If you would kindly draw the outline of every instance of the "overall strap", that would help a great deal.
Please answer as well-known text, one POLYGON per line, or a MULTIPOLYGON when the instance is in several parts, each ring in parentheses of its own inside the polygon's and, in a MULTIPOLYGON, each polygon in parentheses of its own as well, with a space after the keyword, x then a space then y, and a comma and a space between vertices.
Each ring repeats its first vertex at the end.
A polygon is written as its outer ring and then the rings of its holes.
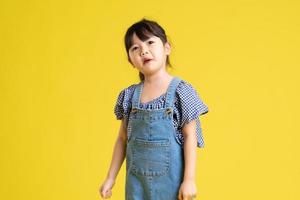
POLYGON ((165 107, 167 108, 172 107, 174 99, 175 99, 175 95, 176 89, 181 80, 180 78, 175 76, 172 80, 167 90, 166 98, 165 107))
POLYGON ((132 99, 132 108, 139 108, 139 105, 141 93, 141 88, 142 82, 141 82, 138 84, 137 85, 134 91, 134 93, 132 99))

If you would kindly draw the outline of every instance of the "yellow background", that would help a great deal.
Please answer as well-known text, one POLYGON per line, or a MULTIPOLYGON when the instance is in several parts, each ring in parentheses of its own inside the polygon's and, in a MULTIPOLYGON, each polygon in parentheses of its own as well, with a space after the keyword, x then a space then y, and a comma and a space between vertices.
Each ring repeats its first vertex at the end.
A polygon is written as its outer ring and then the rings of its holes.
MULTIPOLYGON (((164 27, 171 42, 173 50, 170 58, 174 68, 169 72, 188 81, 195 87, 211 111, 200 118, 206 147, 198 150, 197 174, 198 200, 300 200, 300 195, 299 94, 299 58, 300 32, 299 1, 236 1, 173 1, 169 0, 137 1, 59 1, 55 0, 41 1, 11 1, 0 2, 1 31, 0 40, 0 156, 0 199, 7 200, 25 199, 30 200, 85 200, 100 199, 98 189, 105 177, 110 162, 113 146, 120 124, 115 118, 113 110, 119 92, 126 87, 139 81, 137 71, 127 62, 123 39, 126 29, 133 23, 144 17, 157 21, 164 27)), ((112 199, 123 199, 124 191, 124 173, 125 165, 123 165, 114 188, 112 199)))

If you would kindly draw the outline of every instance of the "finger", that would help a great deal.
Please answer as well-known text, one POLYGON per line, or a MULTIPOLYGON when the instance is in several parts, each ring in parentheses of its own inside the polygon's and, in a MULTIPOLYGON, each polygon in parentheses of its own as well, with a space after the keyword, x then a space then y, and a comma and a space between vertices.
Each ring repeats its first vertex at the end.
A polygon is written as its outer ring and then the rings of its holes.
POLYGON ((107 192, 107 190, 102 190, 101 193, 101 195, 104 199, 107 195, 108 190, 107 192))
POLYGON ((112 196, 112 192, 113 191, 109 190, 107 192, 107 197, 111 197, 112 196))
POLYGON ((102 194, 104 190, 103 184, 99 189, 100 194, 102 194))
POLYGON ((178 200, 182 200, 183 199, 182 194, 181 190, 180 192, 179 190, 178 199, 178 200))
POLYGON ((103 199, 105 195, 105 192, 103 191, 101 191, 100 194, 103 199))

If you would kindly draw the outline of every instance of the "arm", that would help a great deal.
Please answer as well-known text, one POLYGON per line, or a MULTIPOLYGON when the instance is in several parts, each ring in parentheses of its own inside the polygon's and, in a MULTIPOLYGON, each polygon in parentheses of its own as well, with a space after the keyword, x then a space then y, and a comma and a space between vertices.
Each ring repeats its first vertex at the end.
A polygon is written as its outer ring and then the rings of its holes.
POLYGON ((100 189, 100 193, 103 198, 109 198, 112 194, 111 190, 115 182, 118 173, 121 167, 125 157, 126 151, 126 142, 127 138, 126 123, 126 118, 123 118, 121 124, 119 131, 119 133, 115 143, 113 154, 109 170, 106 179, 102 185, 100 189))
POLYGON ((188 200, 196 196, 197 191, 195 182, 196 162, 197 137, 196 134, 196 120, 194 120, 184 125, 182 131, 183 129, 184 143, 184 161, 185 165, 183 182, 182 183, 179 192, 179 199, 188 200))

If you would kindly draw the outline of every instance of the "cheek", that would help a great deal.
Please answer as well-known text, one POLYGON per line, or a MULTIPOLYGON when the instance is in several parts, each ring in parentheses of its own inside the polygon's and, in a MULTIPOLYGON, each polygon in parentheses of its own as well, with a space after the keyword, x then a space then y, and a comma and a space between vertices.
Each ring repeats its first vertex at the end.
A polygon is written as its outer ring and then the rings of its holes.
POLYGON ((163 50, 159 49, 158 48, 155 52, 154 50, 155 57, 158 58, 163 58, 165 56, 165 52, 163 50))
POLYGON ((134 59, 134 58, 133 54, 129 54, 128 57, 132 62, 134 59))
POLYGON ((152 52, 157 53, 155 54, 162 55, 164 53, 163 49, 160 45, 159 47, 156 47, 152 49, 152 52))
POLYGON ((132 65, 133 64, 138 64, 140 61, 138 57, 136 55, 132 54, 133 55, 129 55, 129 59, 132 65))

